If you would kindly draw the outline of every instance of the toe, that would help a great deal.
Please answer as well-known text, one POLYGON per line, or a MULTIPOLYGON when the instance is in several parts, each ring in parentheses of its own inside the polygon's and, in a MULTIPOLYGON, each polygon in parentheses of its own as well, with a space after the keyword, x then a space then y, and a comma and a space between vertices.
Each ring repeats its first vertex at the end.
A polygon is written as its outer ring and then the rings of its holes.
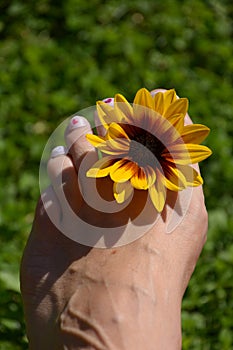
POLYGON ((68 150, 69 155, 71 156, 77 171, 78 171, 83 158, 88 154, 91 163, 92 160, 97 161, 97 154, 94 147, 92 146, 86 138, 86 134, 93 134, 90 124, 87 119, 81 116, 74 116, 70 121, 68 126, 65 132, 65 138, 68 150))
POLYGON ((77 171, 78 177, 82 192, 84 198, 90 198, 93 194, 92 189, 93 187, 94 179, 90 179, 86 177, 86 173, 91 167, 98 159, 97 153, 95 149, 89 142, 86 137, 87 134, 93 134, 90 124, 84 117, 78 116, 74 116, 70 121, 68 126, 65 132, 65 138, 69 154, 77 171))
POLYGON ((51 156, 48 162, 47 167, 48 174, 50 178, 52 185, 57 197, 61 207, 63 216, 71 209, 77 214, 82 204, 82 197, 80 191, 77 174, 76 170, 70 157, 64 154, 60 153, 58 147, 52 151, 51 156))

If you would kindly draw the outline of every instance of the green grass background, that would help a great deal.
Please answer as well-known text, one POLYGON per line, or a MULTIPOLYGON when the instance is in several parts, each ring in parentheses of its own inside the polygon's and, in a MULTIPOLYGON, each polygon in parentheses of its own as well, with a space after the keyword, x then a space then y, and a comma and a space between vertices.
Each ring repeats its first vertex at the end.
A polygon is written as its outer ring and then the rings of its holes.
POLYGON ((20 258, 32 224, 34 208, 39 194, 38 173, 40 158, 47 139, 54 129, 67 117, 77 111, 95 104, 96 100, 111 96, 120 91, 131 101, 137 89, 144 87, 151 89, 158 87, 175 88, 179 96, 190 98, 190 115, 196 123, 204 123, 212 129, 206 143, 213 151, 213 156, 200 166, 205 180, 204 188, 209 216, 209 230, 207 242, 185 296, 183 304, 183 350, 233 350, 233 203, 233 160, 232 156, 233 130, 233 93, 232 89, 233 63, 232 23, 233 9, 232 0, 133 0, 128 2, 121 0, 65 0, 0 0, 0 201, 1 205, 0 216, 0 350, 10 350, 27 349, 18 278, 20 258))

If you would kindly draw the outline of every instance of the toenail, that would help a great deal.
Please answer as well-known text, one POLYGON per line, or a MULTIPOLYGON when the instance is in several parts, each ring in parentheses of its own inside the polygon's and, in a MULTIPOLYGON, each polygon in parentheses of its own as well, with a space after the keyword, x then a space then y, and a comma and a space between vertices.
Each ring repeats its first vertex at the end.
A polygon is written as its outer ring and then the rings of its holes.
POLYGON ((114 105, 114 98, 107 98, 103 99, 103 103, 104 102, 108 104, 113 107, 114 105))
POLYGON ((150 93, 152 96, 153 98, 157 93, 162 92, 164 93, 166 90, 166 89, 159 88, 157 89, 153 89, 150 93))
POLYGON ((63 146, 58 146, 54 148, 51 152, 51 158, 55 158, 59 156, 67 154, 67 148, 63 146))
POLYGON ((70 130, 75 129, 81 127, 87 126, 88 124, 88 122, 84 117, 80 116, 75 116, 71 118, 69 125, 70 130))

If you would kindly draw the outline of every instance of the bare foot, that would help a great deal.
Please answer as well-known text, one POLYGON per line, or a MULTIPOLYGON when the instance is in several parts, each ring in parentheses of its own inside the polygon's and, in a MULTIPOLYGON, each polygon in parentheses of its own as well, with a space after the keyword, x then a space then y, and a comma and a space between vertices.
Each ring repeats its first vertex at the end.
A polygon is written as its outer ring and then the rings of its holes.
MULTIPOLYGON (((168 193, 167 204, 161 216, 157 217, 154 208, 143 191, 135 191, 135 199, 119 213, 108 215, 97 211, 84 202, 83 197, 94 201, 92 179, 85 178, 85 169, 97 159, 97 154, 85 138, 85 134, 91 132, 90 124, 81 118, 81 127, 73 129, 68 128, 66 134, 66 142, 70 150, 68 155, 62 154, 49 160, 48 171, 52 185, 46 190, 37 206, 34 224, 23 257, 21 271, 21 284, 30 349, 35 350, 85 349, 106 350, 171 350, 181 349, 181 303, 183 295, 206 239, 207 223, 207 216, 201 187, 195 188, 189 193, 190 199, 188 210, 182 211, 182 193, 175 197, 172 193, 168 193), (137 218, 145 204, 147 208, 144 218, 150 227, 142 237, 128 244, 118 247, 104 249, 88 247, 72 240, 74 232, 63 234, 60 229, 69 231, 69 217, 64 199, 63 192, 74 213, 79 215, 82 220, 97 226, 101 235, 101 228, 111 231, 114 227, 127 225, 129 218, 137 218), (173 214, 173 206, 177 201, 181 203, 178 215, 183 218, 171 234, 167 234, 167 224, 173 214), (79 184, 77 174, 85 156, 84 168, 79 173, 79 184)), ((103 195, 108 202, 112 199, 112 183, 107 178, 102 180, 100 188, 105 188, 103 195)), ((80 235, 91 234, 84 230, 85 225, 74 228, 80 235)))

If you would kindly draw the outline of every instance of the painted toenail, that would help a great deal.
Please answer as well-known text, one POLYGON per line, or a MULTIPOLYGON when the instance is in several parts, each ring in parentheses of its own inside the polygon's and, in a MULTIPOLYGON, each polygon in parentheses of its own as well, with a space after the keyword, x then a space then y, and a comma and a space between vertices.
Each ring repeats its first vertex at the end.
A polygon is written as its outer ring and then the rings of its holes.
POLYGON ((70 121, 69 128, 70 126, 70 130, 74 129, 88 125, 88 122, 84 117, 80 116, 74 116, 70 121))
POLYGON ((103 103, 104 102, 108 104, 113 107, 114 105, 114 98, 107 98, 103 99, 103 103))
POLYGON ((67 154, 67 148, 63 146, 58 146, 54 148, 51 152, 51 158, 55 158, 59 156, 67 154))
POLYGON ((78 118, 76 117, 74 117, 72 121, 73 126, 74 125, 78 123, 78 118))

